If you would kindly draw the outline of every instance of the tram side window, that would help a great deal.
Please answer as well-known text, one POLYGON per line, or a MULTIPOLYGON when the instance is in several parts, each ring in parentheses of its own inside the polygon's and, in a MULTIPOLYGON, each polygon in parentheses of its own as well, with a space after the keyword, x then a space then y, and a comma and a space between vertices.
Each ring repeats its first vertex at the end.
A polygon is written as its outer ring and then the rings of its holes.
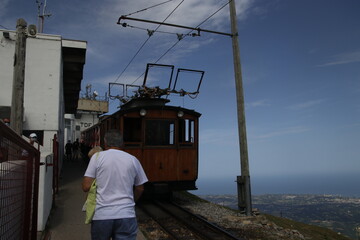
POLYGON ((145 139, 145 144, 149 146, 157 146, 161 145, 164 146, 169 145, 173 145, 174 143, 174 128, 175 124, 174 121, 170 120, 147 120, 146 122, 145 139))
POLYGON ((124 142, 141 142, 141 119, 139 118, 124 118, 124 142))
POLYGON ((182 143, 194 143, 194 122, 193 120, 185 119, 179 119, 179 142, 182 143))

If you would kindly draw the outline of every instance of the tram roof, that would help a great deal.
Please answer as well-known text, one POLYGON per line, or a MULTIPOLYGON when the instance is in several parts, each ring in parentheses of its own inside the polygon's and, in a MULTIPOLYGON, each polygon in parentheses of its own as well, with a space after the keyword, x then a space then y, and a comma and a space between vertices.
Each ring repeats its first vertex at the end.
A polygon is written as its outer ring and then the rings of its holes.
POLYGON ((136 98, 121 106, 121 109, 114 113, 110 115, 105 116, 104 119, 105 119, 115 114, 124 114, 128 112, 132 112, 137 111, 143 109, 158 109, 160 108, 164 110, 182 111, 185 113, 193 115, 197 117, 201 117, 201 113, 197 112, 193 110, 177 106, 166 105, 166 103, 170 102, 170 100, 161 98, 152 99, 140 98, 136 98))

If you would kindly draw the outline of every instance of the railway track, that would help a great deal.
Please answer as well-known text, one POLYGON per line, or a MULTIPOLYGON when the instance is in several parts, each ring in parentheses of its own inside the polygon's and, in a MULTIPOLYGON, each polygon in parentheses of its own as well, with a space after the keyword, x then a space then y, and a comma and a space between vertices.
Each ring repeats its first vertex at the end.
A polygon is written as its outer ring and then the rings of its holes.
POLYGON ((229 240, 240 239, 200 217, 195 215, 179 206, 171 202, 159 201, 149 201, 143 202, 137 207, 137 212, 139 225, 154 231, 155 228, 158 236, 154 237, 154 239, 196 240, 208 240, 212 239, 221 240, 229 240))

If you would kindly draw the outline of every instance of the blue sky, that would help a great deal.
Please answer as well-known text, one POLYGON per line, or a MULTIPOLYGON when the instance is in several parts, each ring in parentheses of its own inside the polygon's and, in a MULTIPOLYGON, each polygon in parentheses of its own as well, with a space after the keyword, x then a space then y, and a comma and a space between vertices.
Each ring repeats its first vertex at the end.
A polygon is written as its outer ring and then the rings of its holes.
MULTIPOLYGON (((360 16, 360 1, 354 0, 337 1, 331 0, 278 0, 274 1, 254 0, 237 0, 238 27, 245 98, 250 171, 252 178, 284 176, 284 180, 289 176, 331 175, 335 176, 358 173, 360 169, 360 16)), ((44 33, 61 35, 65 38, 88 41, 87 57, 84 71, 83 92, 88 82, 102 95, 108 92, 108 82, 131 83, 142 74, 147 63, 153 63, 178 40, 175 35, 156 33, 152 36, 123 74, 119 76, 136 52, 148 37, 146 32, 138 29, 124 28, 116 24, 119 17, 165 1, 161 0, 142 1, 138 0, 127 1, 117 0, 91 1, 84 2, 79 0, 47 1, 47 10, 53 15, 45 20, 44 33)), ((200 37, 188 37, 182 40, 158 62, 164 64, 173 64, 177 68, 205 70, 205 74, 199 97, 194 100, 173 98, 174 104, 197 110, 202 113, 200 132, 200 162, 199 177, 203 179, 229 178, 232 182, 240 172, 240 168, 236 105, 231 39, 226 36, 202 33, 200 37)), ((218 0, 185 0, 166 21, 172 23, 195 27, 227 2, 218 0)), ((0 24, 2 28, 15 29, 16 19, 22 17, 30 24, 37 24, 37 6, 35 1, 15 1, 3 0, 0 5, 0 24)), ((160 6, 135 14, 130 17, 163 21, 181 1, 174 0, 160 6)), ((230 33, 229 10, 227 6, 203 24, 201 28, 230 33)), ((126 21, 132 25, 154 30, 158 26, 126 21)), ((184 30, 162 27, 158 30, 178 33, 188 33, 184 30)), ((116 109, 118 101, 111 101, 111 110, 116 109)))

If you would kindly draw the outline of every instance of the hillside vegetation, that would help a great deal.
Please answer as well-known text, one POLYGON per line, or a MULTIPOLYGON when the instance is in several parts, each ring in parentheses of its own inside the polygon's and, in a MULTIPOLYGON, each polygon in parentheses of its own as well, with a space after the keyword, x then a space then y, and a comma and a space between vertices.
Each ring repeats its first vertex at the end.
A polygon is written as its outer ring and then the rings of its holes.
POLYGON ((309 239, 320 240, 347 240, 352 239, 348 237, 335 232, 329 229, 312 225, 306 224, 299 222, 294 221, 286 218, 277 217, 272 215, 266 214, 261 214, 263 215, 270 221, 281 227, 291 229, 297 230, 307 238, 309 239))

